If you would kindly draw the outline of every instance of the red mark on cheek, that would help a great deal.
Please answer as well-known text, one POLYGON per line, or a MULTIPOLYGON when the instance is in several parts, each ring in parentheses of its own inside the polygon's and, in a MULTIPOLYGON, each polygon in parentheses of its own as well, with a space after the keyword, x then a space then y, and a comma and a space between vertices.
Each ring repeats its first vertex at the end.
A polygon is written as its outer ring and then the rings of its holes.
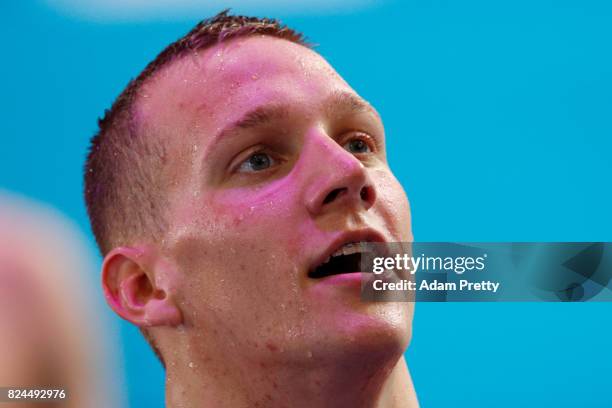
POLYGON ((274 352, 277 352, 279 347, 274 344, 269 342, 267 344, 266 342, 266 346, 270 351, 274 352))
POLYGON ((239 226, 241 222, 242 221, 238 218, 234 218, 232 222, 232 226, 235 227, 239 226))

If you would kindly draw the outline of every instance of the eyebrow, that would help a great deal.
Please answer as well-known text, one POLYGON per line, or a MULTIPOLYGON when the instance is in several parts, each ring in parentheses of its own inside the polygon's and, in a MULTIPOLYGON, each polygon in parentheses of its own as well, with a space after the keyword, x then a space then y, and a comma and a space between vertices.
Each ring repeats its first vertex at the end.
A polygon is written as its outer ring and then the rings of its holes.
POLYGON ((257 107, 249 111, 240 118, 224 128, 216 134, 208 150, 213 150, 215 145, 226 139, 233 134, 235 134, 240 130, 244 130, 258 127, 289 115, 289 111, 288 106, 279 104, 270 104, 257 107))
MULTIPOLYGON (((214 137, 211 148, 222 140, 235 133, 239 130, 245 130, 259 127, 276 120, 288 117, 290 112, 290 104, 283 104, 274 103, 254 108, 246 113, 240 118, 223 129, 214 137)), ((345 91, 334 91, 330 96, 325 99, 322 106, 325 113, 330 117, 352 114, 363 113, 372 113, 378 118, 380 118, 379 114, 371 105, 361 98, 353 93, 345 91)))
POLYGON ((248 112, 237 121, 230 125, 228 131, 238 128, 243 129, 247 129, 257 127, 270 122, 274 120, 288 116, 289 112, 288 106, 283 105, 273 104, 271 105, 266 105, 258 107, 248 112))
POLYGON ((353 93, 345 91, 335 91, 325 100, 323 106, 326 113, 329 117, 332 117, 341 115, 363 113, 373 113, 378 118, 380 117, 378 113, 370 104, 360 97, 353 93))

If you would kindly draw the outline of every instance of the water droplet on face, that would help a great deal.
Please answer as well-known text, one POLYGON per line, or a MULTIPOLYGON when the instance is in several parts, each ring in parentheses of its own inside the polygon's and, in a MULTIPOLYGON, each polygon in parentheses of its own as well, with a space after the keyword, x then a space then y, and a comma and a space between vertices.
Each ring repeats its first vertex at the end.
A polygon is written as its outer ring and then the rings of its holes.
POLYGON ((192 362, 189 362, 188 366, 190 367, 188 368, 194 368, 195 366, 196 365, 192 362))
POLYGON ((307 353, 307 357, 310 358, 314 357, 313 356, 312 350, 311 352, 310 349, 307 353))

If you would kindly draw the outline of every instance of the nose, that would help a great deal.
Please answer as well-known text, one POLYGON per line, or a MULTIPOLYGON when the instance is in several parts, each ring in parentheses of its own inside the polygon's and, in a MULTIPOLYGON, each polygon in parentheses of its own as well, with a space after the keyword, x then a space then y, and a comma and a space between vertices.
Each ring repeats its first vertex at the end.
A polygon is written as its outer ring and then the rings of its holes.
POLYGON ((339 209, 367 210, 373 206, 376 200, 376 190, 369 177, 367 170, 361 161, 354 155, 346 150, 326 135, 325 140, 314 142, 319 145, 313 152, 315 157, 311 158, 315 164, 312 175, 308 184, 306 200, 306 207, 311 214, 315 215, 339 209))

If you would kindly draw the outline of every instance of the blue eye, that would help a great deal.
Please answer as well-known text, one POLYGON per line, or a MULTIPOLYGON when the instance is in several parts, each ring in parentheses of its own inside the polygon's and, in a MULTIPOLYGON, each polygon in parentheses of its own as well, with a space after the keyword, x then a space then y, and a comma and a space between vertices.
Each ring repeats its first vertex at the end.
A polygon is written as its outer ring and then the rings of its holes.
POLYGON ((276 162, 269 155, 265 153, 259 152, 260 153, 255 153, 250 156, 244 161, 243 161, 238 169, 239 172, 255 172, 264 170, 270 168, 276 162))
POLYGON ((349 141, 343 145, 343 148, 352 153, 357 154, 368 153, 372 152, 367 142, 362 139, 354 138, 349 141))

